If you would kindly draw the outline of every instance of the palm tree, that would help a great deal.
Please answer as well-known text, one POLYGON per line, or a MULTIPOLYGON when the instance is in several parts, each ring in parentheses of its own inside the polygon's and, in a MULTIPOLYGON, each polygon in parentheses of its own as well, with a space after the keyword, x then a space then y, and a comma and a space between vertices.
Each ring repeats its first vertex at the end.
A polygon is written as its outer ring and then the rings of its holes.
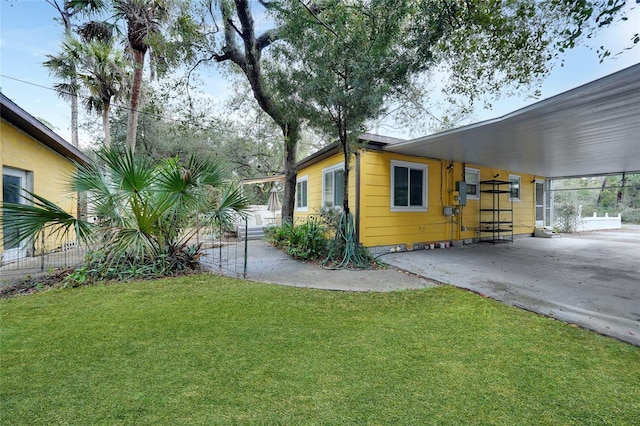
MULTIPOLYGON (((50 59, 44 63, 50 70, 51 74, 57 78, 60 78, 63 82, 54 86, 59 95, 64 99, 70 100, 71 104, 71 134, 72 144, 78 148, 78 114, 77 85, 76 74, 73 62, 63 63, 59 61, 64 57, 50 57, 50 59), (55 59, 55 61, 49 64, 50 61, 55 59)), ((66 36, 70 36, 72 32, 72 18, 78 14, 89 15, 97 13, 105 9, 105 0, 45 0, 58 11, 64 27, 66 36)))
POLYGON ((49 69, 49 74, 61 80, 59 83, 54 84, 54 88, 60 97, 71 102, 71 128, 72 144, 78 148, 78 98, 80 87, 77 77, 77 53, 63 49, 58 55, 47 55, 47 60, 42 64, 49 69))
POLYGON ((128 149, 135 151, 136 136, 138 121, 138 109, 141 103, 143 72, 146 54, 150 47, 151 40, 159 35, 162 23, 168 19, 170 2, 163 0, 113 0, 116 15, 125 20, 127 28, 127 41, 133 57, 134 71, 130 96, 130 110, 128 116, 126 141, 128 149))
POLYGON ((230 224, 235 215, 245 216, 248 203, 241 191, 225 182, 222 169, 214 163, 193 156, 186 162, 173 158, 154 163, 147 157, 135 156, 129 149, 122 153, 112 149, 102 149, 96 153, 102 165, 80 165, 70 181, 70 188, 75 191, 86 191, 91 194, 89 202, 93 207, 93 214, 100 219, 95 225, 76 218, 45 199, 32 193, 33 205, 3 203, 1 220, 18 228, 19 239, 36 238, 41 233, 65 234, 73 230, 83 242, 97 244, 91 266, 101 277, 114 278, 125 268, 152 268, 159 273, 170 274, 195 266, 200 253, 200 246, 190 246, 190 240, 205 226, 230 224))
MULTIPOLYGON (((105 139, 105 147, 110 148, 111 144, 109 117, 110 108, 112 101, 121 98, 124 92, 128 73, 127 69, 129 65, 124 59, 121 52, 113 49, 113 45, 95 40, 81 46, 83 56, 78 69, 78 76, 91 95, 83 102, 88 111, 101 112, 105 139)), ((74 39, 73 43, 81 43, 74 39)))

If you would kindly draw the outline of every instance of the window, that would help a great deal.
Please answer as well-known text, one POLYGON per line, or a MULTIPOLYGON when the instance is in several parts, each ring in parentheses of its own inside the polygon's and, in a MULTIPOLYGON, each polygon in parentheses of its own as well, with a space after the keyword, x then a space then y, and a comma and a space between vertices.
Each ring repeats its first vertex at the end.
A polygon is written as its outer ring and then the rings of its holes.
POLYGON ((300 211, 307 211, 308 207, 308 176, 305 176, 297 180, 296 187, 296 209, 300 211))
POLYGON ((521 180, 520 176, 514 175, 509 175, 509 182, 511 183, 510 188, 510 200, 515 201, 520 201, 521 197, 521 191, 520 193, 521 185, 521 180))
POLYGON ((480 170, 472 168, 465 168, 465 180, 467 188, 467 199, 479 199, 479 190, 480 174, 480 170))
POLYGON ((415 163, 396 161, 391 161, 391 206, 392 210, 427 211, 427 181, 428 169, 427 165, 415 163))
POLYGON ((340 207, 342 206, 344 191, 344 163, 339 164, 323 170, 323 206, 336 207, 340 207))

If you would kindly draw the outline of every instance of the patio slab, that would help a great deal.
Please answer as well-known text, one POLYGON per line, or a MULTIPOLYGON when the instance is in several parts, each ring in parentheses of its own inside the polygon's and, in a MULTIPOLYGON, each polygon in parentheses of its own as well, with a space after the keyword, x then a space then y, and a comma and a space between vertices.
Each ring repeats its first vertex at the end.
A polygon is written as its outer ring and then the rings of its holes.
POLYGON ((640 346, 640 227, 624 227, 618 231, 605 231, 566 235, 561 238, 520 238, 509 244, 494 245, 478 243, 462 247, 395 253, 383 256, 384 261, 398 268, 441 282, 468 289, 508 304, 553 317, 640 346))

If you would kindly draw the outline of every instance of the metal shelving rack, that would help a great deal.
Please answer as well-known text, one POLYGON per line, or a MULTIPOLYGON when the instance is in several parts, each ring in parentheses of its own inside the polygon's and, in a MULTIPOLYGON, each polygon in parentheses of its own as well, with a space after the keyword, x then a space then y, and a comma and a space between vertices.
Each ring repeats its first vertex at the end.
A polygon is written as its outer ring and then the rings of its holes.
POLYGON ((513 203, 510 197, 511 189, 511 182, 493 179, 480 182, 480 242, 501 243, 513 242, 513 203))

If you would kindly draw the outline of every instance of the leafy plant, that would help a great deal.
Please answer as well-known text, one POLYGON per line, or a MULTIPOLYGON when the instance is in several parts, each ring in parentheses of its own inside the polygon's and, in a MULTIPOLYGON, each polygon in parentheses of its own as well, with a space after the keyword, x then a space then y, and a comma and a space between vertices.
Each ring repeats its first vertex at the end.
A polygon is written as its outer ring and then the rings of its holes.
POLYGON ((330 205, 325 205, 320 208, 319 212, 320 218, 321 223, 326 226, 330 230, 335 230, 340 223, 341 217, 341 209, 335 207, 330 205))
POLYGON ((579 208, 576 204, 570 203, 557 203, 555 206, 555 210, 557 217, 557 225, 560 231, 569 233, 575 231, 580 220, 580 215, 579 208))
POLYGON ((85 261, 86 271, 79 270, 69 281, 83 281, 85 273, 96 279, 121 279, 142 278, 179 273, 197 267, 201 245, 193 246, 190 240, 205 226, 219 225, 228 226, 236 215, 246 215, 247 202, 241 191, 225 182, 223 170, 214 163, 193 156, 184 162, 177 157, 166 159, 156 163, 145 157, 133 155, 131 151, 118 152, 112 149, 104 149, 96 153, 101 165, 92 164, 80 165, 70 181, 72 191, 87 192, 93 216, 99 217, 96 225, 76 218, 53 203, 35 194, 30 194, 34 205, 4 203, 2 220, 17 228, 16 241, 35 237, 46 230, 54 234, 68 234, 73 228, 77 237, 85 243, 94 245, 95 249, 85 261))
POLYGON ((322 224, 314 218, 310 218, 307 222, 297 226, 291 223, 287 222, 280 226, 269 227, 265 231, 265 236, 267 240, 275 246, 283 250, 293 257, 302 260, 312 260, 319 259, 325 256, 328 248, 328 242, 325 236, 325 230, 322 224))

